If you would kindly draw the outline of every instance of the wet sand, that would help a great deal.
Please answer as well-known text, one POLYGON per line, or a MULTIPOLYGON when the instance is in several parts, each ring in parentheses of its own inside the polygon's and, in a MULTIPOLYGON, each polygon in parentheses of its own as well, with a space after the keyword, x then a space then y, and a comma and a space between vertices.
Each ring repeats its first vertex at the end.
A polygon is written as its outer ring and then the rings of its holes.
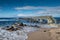
POLYGON ((28 39, 26 40, 50 40, 50 36, 48 30, 47 33, 45 29, 41 29, 41 30, 29 33, 28 35, 28 39), (44 32, 44 30, 45 30, 45 31, 44 32))
POLYGON ((38 31, 32 32, 28 34, 28 39, 26 40, 60 40, 60 35, 59 37, 60 33, 60 28, 54 28, 50 29, 41 29, 38 31))

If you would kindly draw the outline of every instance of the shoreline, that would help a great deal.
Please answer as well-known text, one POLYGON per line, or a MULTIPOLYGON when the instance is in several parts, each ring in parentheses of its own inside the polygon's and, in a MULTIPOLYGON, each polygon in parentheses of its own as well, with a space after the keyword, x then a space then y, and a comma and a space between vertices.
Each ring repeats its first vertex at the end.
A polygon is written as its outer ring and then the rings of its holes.
POLYGON ((1 40, 3 40, 6 39, 6 40, 10 40, 10 39, 13 40, 13 39, 15 40, 16 37, 16 40, 20 40, 20 39, 23 40, 23 39, 25 40, 26 39, 28 38, 28 35, 27 34, 34 31, 39 30, 36 27, 28 27, 27 25, 26 27, 23 27, 23 29, 20 30, 17 30, 17 31, 9 31, 9 30, 2 29, 0 28, 0 34, 1 35, 0 38, 1 38, 1 40), (1 37, 2 37, 2 38, 1 37), (4 38, 3 38, 4 37, 4 38), (7 39, 8 38, 8 39, 7 39))
MULTIPOLYGON (((30 33, 28 33, 28 39, 27 40, 49 40, 49 37, 48 37, 48 32, 44 32, 44 30, 46 30, 46 29, 42 29, 40 28, 38 31, 30 32, 30 33), (44 38, 44 39, 43 38, 44 38), (46 39, 45 39, 46 38, 46 39)), ((47 29, 48 30, 48 29, 47 29)))
POLYGON ((59 37, 60 33, 60 28, 50 28, 52 29, 43 28, 41 29, 40 27, 40 30, 28 33, 28 39, 26 40, 55 40, 59 39, 60 40, 60 35, 59 37))
MULTIPOLYGON (((53 40, 55 40, 55 39, 53 39, 54 36, 56 31, 57 32, 58 30, 60 30, 60 28, 57 27, 57 28, 36 28, 36 27, 29 27, 29 26, 25 26, 25 27, 23 27, 23 29, 20 30, 17 30, 17 31, 12 31, 12 32, 9 32, 6 30, 6 33, 8 33, 10 35, 10 34, 13 34, 15 36, 16 35, 17 36, 17 39, 20 39, 20 38, 23 39, 23 38, 27 40, 51 40, 51 36, 53 40), (52 36, 53 33, 54 33, 54 35, 52 36), (20 35, 17 35, 20 34, 20 35), (50 35, 52 35, 50 36, 50 35), (18 37, 18 36, 20 36, 18 37)), ((2 32, 4 32, 2 31, 2 32)), ((1 30, 0 30, 1 31, 1 30)), ((0 32, 1 33, 1 32, 0 32)), ((10 37, 9 38, 10 38, 10 37)), ((14 38, 14 37, 13 38, 14 38)))

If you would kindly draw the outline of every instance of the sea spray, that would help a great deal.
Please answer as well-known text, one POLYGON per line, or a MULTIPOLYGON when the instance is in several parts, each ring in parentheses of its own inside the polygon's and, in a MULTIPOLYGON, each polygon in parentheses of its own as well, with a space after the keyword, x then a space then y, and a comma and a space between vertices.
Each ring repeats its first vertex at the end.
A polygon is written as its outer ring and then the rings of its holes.
POLYGON ((27 33, 33 31, 38 30, 38 28, 32 27, 24 27, 22 28, 24 29, 15 31, 9 32, 11 31, 4 30, 0 28, 0 40, 24 40, 28 38, 27 34, 29 34, 27 33))

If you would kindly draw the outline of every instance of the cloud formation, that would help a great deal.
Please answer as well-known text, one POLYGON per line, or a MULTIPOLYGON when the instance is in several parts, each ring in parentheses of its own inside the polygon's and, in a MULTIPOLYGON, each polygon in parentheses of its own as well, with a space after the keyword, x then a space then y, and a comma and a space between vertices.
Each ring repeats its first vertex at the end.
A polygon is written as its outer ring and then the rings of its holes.
POLYGON ((39 9, 40 7, 28 6, 24 6, 26 7, 17 7, 14 9, 19 10, 28 10, 39 9))
MULTIPOLYGON (((60 15, 60 6, 56 6, 56 7, 40 7, 40 6, 35 7, 35 6, 16 7, 15 10, 38 10, 38 11, 35 11, 35 13, 34 13, 35 15, 37 14, 38 15, 42 16, 42 15, 52 15, 52 16, 57 16, 60 15)), ((27 15, 23 14, 23 16, 28 16, 28 14, 27 15)), ((19 15, 17 16, 22 16, 22 14, 19 15)), ((32 13, 33 14, 33 13, 32 13)))
POLYGON ((20 13, 21 14, 17 14, 17 16, 21 17, 25 16, 23 17, 32 16, 34 15, 32 14, 26 14, 28 15, 24 14, 20 13))
POLYGON ((26 9, 24 10, 28 10, 32 9, 30 10, 35 9, 43 9, 50 10, 48 9, 59 10, 60 8, 60 6, 54 7, 47 7, 35 6, 25 6, 23 7, 18 7, 14 8, 17 10, 26 9))

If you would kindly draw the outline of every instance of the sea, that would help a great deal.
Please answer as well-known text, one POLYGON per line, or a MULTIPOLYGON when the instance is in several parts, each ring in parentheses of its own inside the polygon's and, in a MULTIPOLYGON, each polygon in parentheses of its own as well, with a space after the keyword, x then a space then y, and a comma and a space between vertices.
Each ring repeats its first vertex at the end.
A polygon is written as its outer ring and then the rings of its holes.
MULTIPOLYGON (((41 25, 38 23, 33 23, 29 22, 26 20, 22 19, 18 20, 17 18, 0 18, 0 27, 9 26, 10 26, 16 23, 16 22, 20 22, 21 24, 21 22, 27 25, 36 25, 34 24, 41 25)), ((54 17, 55 21, 56 19, 56 24, 60 24, 60 17, 54 17)))
MULTIPOLYGON (((1 34, 0 39, 3 40, 14 40, 12 39, 17 40, 24 40, 28 38, 28 35, 26 35, 30 32, 33 32, 39 30, 39 28, 35 27, 31 27, 25 26, 27 27, 23 27, 23 29, 11 32, 1 29, 0 30, 0 36, 1 34), (21 35, 16 35, 19 34, 21 35)), ((0 18, 0 27, 4 27, 5 29, 6 26, 10 26, 18 22, 21 23, 21 22, 27 25, 37 25, 35 24, 40 25, 39 23, 32 23, 27 20, 15 18, 0 18)), ((59 17, 54 17, 56 20, 56 24, 60 24, 60 17, 58 18, 59 17)), ((48 26, 44 25, 43 24, 42 28, 45 27, 46 28, 50 28, 50 26, 46 25, 48 26)))

